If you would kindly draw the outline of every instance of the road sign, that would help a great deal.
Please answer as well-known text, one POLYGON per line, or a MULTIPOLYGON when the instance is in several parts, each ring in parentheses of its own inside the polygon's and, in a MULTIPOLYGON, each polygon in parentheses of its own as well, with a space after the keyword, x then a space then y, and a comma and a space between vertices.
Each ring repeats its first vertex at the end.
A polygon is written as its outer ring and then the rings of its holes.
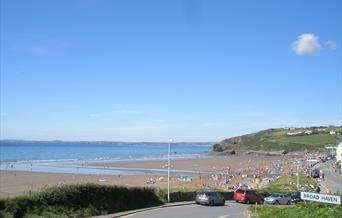
POLYGON ((336 195, 331 195, 315 193, 307 192, 301 192, 301 199, 304 200, 319 202, 323 203, 336 204, 341 204, 341 197, 336 195))

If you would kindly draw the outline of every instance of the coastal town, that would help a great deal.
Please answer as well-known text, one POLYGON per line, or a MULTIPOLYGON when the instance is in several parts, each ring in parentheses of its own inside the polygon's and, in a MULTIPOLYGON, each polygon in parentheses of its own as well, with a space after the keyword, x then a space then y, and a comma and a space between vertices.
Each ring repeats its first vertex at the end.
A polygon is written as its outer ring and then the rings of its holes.
POLYGON ((203 0, 65 0, 52 1, 31 0, 0 0, 0 218, 258 218, 342 218, 342 0, 288 0, 284 1, 264 0, 215 1, 203 0))

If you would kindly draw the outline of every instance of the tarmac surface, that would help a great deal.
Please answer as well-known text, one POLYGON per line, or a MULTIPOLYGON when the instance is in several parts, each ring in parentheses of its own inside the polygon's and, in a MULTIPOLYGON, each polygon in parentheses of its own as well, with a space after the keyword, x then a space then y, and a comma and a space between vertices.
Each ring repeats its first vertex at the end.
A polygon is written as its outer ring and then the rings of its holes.
POLYGON ((334 171, 333 167, 332 166, 335 162, 335 160, 331 160, 324 163, 319 164, 317 167, 322 170, 325 174, 325 179, 320 181, 321 187, 321 193, 326 193, 326 188, 330 189, 332 194, 337 193, 342 193, 342 175, 339 173, 334 171))
POLYGON ((250 205, 246 204, 238 203, 233 202, 235 201, 226 201, 226 204, 223 206, 212 206, 198 205, 193 202, 186 202, 172 203, 157 207, 125 212, 115 214, 100 216, 95 217, 98 218, 112 218, 116 217, 127 218, 151 218, 149 217, 158 218, 195 218, 238 218, 249 217, 249 213, 247 209, 250 205))

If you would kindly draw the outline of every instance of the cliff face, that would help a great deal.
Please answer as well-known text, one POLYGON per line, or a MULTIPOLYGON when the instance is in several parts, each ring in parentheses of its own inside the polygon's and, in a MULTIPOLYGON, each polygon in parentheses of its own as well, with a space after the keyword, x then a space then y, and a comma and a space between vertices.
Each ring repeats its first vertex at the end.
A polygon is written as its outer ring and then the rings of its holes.
POLYGON ((249 135, 238 136, 226 139, 225 139, 222 141, 215 144, 213 150, 216 151, 221 151, 229 149, 239 149, 240 146, 238 146, 243 144, 245 140, 248 140, 248 138, 252 138, 255 134, 247 134, 249 135))

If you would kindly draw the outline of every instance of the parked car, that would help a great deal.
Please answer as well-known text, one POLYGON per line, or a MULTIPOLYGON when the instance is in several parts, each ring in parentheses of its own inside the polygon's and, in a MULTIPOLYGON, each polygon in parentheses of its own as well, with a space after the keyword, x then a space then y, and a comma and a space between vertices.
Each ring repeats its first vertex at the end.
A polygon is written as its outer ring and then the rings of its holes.
POLYGON ((301 200, 301 196, 300 192, 296 192, 292 194, 291 197, 291 203, 293 203, 298 202, 303 200, 301 200))
POLYGON ((196 197, 195 202, 198 204, 211 205, 209 206, 219 205, 223 205, 225 204, 225 200, 224 196, 220 193, 218 192, 208 191, 206 192, 202 192, 197 194, 196 197))
POLYGON ((264 199, 264 202, 268 204, 272 204, 281 205, 279 204, 286 205, 290 205, 291 203, 291 197, 287 195, 283 194, 273 194, 269 196, 264 199))
POLYGON ((259 203, 259 204, 263 203, 264 200, 262 195, 261 195, 254 190, 246 189, 237 189, 234 193, 233 198, 236 202, 251 203, 259 203))

